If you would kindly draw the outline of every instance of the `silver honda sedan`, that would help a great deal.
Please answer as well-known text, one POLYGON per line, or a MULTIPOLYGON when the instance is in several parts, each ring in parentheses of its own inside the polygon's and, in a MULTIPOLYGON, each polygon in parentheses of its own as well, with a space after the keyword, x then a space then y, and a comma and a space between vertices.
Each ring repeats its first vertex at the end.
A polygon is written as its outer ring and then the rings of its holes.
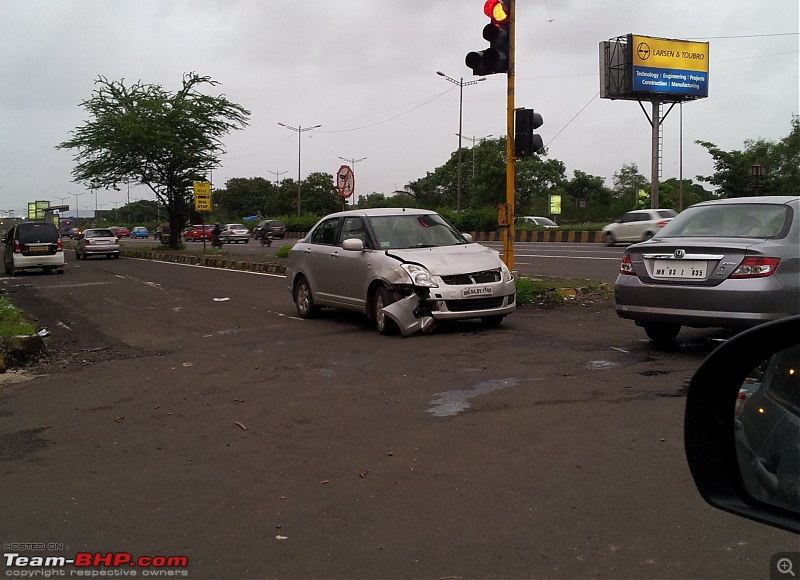
POLYGON ((630 246, 626 250, 615 285, 616 312, 622 318, 634 320, 655 343, 670 343, 675 339, 682 326, 697 327, 745 328, 800 313, 800 196, 766 196, 722 199, 693 205, 674 218, 650 240, 630 246))
POLYGON ((468 235, 462 234, 435 212, 421 209, 385 208, 339 212, 322 218, 289 252, 286 277, 298 314, 305 319, 315 316, 321 307, 332 307, 364 313, 375 322, 378 332, 388 335, 399 330, 405 337, 420 331, 429 332, 440 322, 465 319, 479 319, 487 325, 496 325, 515 309, 515 280, 496 251, 473 242, 468 235))

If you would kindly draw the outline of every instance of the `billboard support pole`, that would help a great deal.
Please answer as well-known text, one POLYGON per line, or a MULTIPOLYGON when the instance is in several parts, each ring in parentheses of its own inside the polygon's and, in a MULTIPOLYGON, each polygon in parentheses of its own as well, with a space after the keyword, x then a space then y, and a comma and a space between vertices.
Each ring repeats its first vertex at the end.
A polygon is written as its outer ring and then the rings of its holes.
POLYGON ((652 101, 652 114, 651 118, 652 132, 652 147, 651 170, 651 209, 659 209, 659 170, 660 146, 659 131, 662 121, 660 113, 661 103, 660 99, 656 97, 652 101))

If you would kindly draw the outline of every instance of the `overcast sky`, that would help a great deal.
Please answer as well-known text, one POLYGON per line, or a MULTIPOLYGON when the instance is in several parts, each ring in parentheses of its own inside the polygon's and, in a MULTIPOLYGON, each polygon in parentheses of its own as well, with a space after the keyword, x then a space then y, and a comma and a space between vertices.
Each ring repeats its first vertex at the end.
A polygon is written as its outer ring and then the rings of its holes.
MULTIPOLYGON (((263 177, 271 180, 298 177, 298 133, 278 125, 320 128, 301 133, 301 178, 314 171, 334 174, 346 158, 355 162, 356 194, 394 191, 443 164, 458 147, 459 87, 436 74, 440 70, 455 79, 475 79, 463 61, 468 51, 485 49, 483 0, 134 0, 0 0, 0 211, 23 215, 28 201, 43 200, 75 207, 76 195, 81 211, 94 211, 95 196, 71 179, 74 152, 54 148, 88 119, 80 103, 91 96, 97 77, 160 84, 169 91, 178 89, 184 72, 195 71, 221 83, 212 90, 251 110, 250 126, 225 138, 226 153, 213 176, 214 188, 223 188, 229 178, 263 177)), ((609 180, 625 164, 634 163, 650 178, 650 125, 638 102, 600 100, 598 43, 627 33, 710 42, 709 97, 683 105, 683 176, 712 173, 711 157, 693 141, 708 140, 725 149, 742 149, 747 138, 778 140, 789 134, 791 118, 800 109, 799 0, 673 0, 662 2, 623 0, 517 0, 516 106, 537 109, 546 121, 540 131, 552 157, 565 162, 569 177, 577 169, 609 180)), ((463 88, 463 135, 497 137, 505 131, 506 75, 491 75, 486 81, 463 88)), ((664 121, 663 179, 679 176, 681 115, 677 106, 664 121)), ((98 208, 111 209, 125 203, 128 191, 99 191, 98 208)), ((133 188, 130 200, 154 197, 145 187, 133 188)))

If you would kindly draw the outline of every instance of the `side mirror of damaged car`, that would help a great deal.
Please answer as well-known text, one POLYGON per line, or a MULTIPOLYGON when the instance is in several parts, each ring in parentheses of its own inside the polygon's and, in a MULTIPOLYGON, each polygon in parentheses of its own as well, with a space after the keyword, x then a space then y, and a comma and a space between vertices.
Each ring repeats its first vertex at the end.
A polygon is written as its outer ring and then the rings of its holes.
POLYGON ((363 241, 357 238, 348 238, 342 242, 342 249, 350 251, 364 251, 365 247, 363 241))
POLYGON ((462 235, 468 243, 473 243, 474 240, 471 234, 466 233, 462 233, 462 235))
POLYGON ((684 426, 685 450, 691 473, 702 497, 710 504, 725 511, 795 533, 800 533, 800 380, 800 315, 755 326, 739 334, 712 352, 695 372, 688 389, 684 426))

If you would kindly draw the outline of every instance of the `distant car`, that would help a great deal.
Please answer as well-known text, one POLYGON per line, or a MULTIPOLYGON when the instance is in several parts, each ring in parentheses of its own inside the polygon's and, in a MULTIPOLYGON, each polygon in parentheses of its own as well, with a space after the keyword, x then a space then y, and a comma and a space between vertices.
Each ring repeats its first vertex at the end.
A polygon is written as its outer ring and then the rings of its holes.
POLYGON ((515 280, 496 251, 472 242, 471 237, 460 233, 436 212, 420 209, 385 208, 339 212, 322 218, 289 252, 286 280, 298 313, 303 319, 315 316, 321 307, 331 307, 365 313, 375 323, 379 334, 391 334, 399 329, 405 337, 421 330, 428 333, 439 322, 467 319, 480 319, 487 325, 496 325, 515 310, 515 280))
POLYGON ((65 238, 76 239, 80 234, 82 231, 75 227, 70 228, 65 228, 60 231, 60 237, 65 238))
POLYGON ((190 226, 184 231, 183 237, 185 242, 193 241, 198 242, 205 240, 210 241, 212 236, 213 225, 205 225, 200 224, 196 225, 190 226))
POLYGON ((121 226, 111 226, 109 229, 119 238, 131 238, 131 233, 127 227, 121 226))
POLYGON ((145 239, 149 238, 149 232, 147 228, 143 226, 136 226, 131 231, 131 238, 135 239, 139 238, 143 238, 145 239))
POLYGON ((10 229, 2 240, 4 244, 3 253, 4 270, 6 274, 15 275, 21 271, 34 268, 40 268, 49 273, 55 269, 59 274, 64 274, 65 260, 61 239, 58 230, 54 224, 49 222, 24 222, 15 225, 10 229))
POLYGON ((644 209, 627 212, 622 218, 602 228, 601 237, 606 246, 612 246, 617 243, 633 243, 648 240, 661 230, 677 213, 671 209, 644 209))
POLYGON ((254 239, 260 239, 263 235, 266 232, 271 235, 273 239, 284 239, 286 234, 286 226, 282 221, 276 220, 263 220, 253 229, 253 235, 254 239))
POLYGON ((250 231, 242 224, 223 224, 220 238, 223 243, 238 243, 240 242, 249 243, 250 237, 250 231))
POLYGON ((722 199, 693 205, 674 218, 650 240, 630 246, 626 249, 615 285, 616 313, 622 318, 634 320, 654 342, 669 343, 678 335, 681 326, 697 327, 747 328, 766 322, 800 314, 800 196, 765 196, 722 199))
POLYGON ((550 219, 545 217, 535 216, 524 216, 518 219, 522 223, 535 226, 540 226, 546 228, 556 228, 559 226, 555 222, 550 219))
POLYGON ((75 248, 76 258, 85 260, 90 256, 104 255, 108 258, 119 258, 120 252, 119 239, 110 228, 87 228, 79 238, 75 248))

